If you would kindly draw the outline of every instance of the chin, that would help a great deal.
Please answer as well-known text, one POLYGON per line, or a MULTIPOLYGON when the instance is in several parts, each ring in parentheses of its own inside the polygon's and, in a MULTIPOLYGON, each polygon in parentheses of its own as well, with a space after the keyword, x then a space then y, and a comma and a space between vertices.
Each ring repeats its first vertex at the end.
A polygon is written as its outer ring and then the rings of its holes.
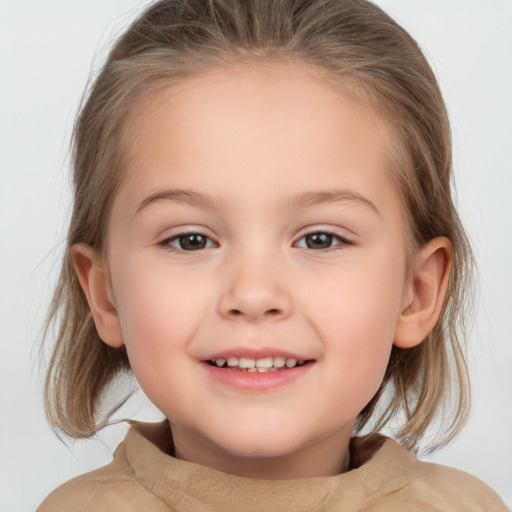
POLYGON ((225 430, 223 435, 214 440, 212 439, 218 447, 231 456, 243 458, 274 458, 285 457, 297 452, 308 443, 305 437, 298 432, 292 431, 288 428, 277 427, 273 428, 266 428, 261 425, 256 425, 252 428, 240 428, 225 430))

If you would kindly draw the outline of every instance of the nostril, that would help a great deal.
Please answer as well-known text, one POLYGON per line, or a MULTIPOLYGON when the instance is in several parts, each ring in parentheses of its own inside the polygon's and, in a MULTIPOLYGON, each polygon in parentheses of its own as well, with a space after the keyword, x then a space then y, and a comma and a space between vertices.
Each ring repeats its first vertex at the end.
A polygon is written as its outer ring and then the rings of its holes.
MULTIPOLYGON (((268 310, 263 313, 268 316, 276 316, 280 314, 281 312, 278 308, 273 308, 268 310)), ((237 309, 231 309, 228 313, 232 316, 240 316, 244 314, 241 310, 237 309)))

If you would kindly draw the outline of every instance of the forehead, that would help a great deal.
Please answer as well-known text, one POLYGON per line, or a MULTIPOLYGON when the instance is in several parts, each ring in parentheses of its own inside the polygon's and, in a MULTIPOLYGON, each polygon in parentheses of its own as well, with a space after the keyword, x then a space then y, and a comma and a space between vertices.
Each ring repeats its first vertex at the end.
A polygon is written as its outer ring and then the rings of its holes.
POLYGON ((391 178, 390 137, 385 124, 368 104, 336 88, 314 69, 303 65, 279 62, 262 64, 239 64, 231 68, 213 69, 180 81, 153 93, 135 104, 130 115, 123 143, 125 182, 132 182, 134 191, 169 186, 176 188, 197 188, 210 193, 224 193, 222 185, 228 183, 230 190, 252 191, 255 198, 264 189, 277 193, 285 186, 290 194, 298 194, 309 189, 329 189, 338 178, 344 177, 336 187, 357 187, 361 193, 377 195, 390 187, 391 178))

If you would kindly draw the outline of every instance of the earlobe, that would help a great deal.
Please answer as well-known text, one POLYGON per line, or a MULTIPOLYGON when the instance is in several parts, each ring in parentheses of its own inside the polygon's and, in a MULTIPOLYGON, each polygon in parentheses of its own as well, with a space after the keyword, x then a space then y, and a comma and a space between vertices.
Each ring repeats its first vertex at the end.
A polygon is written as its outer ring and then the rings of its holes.
POLYGON ((94 249, 85 244, 76 244, 71 247, 71 257, 79 282, 86 297, 100 338, 106 343, 113 347, 120 347, 124 343, 120 327, 119 319, 108 276, 104 263, 101 258, 94 249))
POLYGON ((447 237, 437 237, 426 244, 419 252, 415 260, 411 277, 404 290, 402 309, 396 326, 394 344, 401 348, 410 348, 421 343, 435 325, 440 316, 449 279, 452 260, 452 245, 447 237))

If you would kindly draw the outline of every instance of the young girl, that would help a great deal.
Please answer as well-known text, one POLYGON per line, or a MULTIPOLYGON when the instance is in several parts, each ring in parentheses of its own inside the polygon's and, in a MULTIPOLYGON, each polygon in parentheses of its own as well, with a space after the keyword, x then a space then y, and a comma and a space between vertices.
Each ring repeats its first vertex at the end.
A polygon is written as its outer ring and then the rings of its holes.
POLYGON ((371 510, 505 511, 504 503, 484 483, 462 472, 418 461, 411 453, 427 435, 436 448, 452 439, 467 418, 469 389, 458 329, 463 319, 464 296, 472 256, 450 196, 451 148, 448 120, 436 80, 423 55, 409 35, 377 7, 364 0, 163 0, 150 6, 116 43, 81 112, 75 129, 74 204, 65 259, 50 318, 61 325, 47 380, 47 410, 54 427, 71 437, 90 437, 108 420, 97 415, 101 398, 119 374, 130 371, 167 420, 157 425, 134 424, 109 465, 64 484, 46 499, 39 511, 249 511, 371 510), (378 434, 391 420, 397 425, 395 441, 378 434), (444 411, 443 429, 428 433, 439 411, 444 411))

